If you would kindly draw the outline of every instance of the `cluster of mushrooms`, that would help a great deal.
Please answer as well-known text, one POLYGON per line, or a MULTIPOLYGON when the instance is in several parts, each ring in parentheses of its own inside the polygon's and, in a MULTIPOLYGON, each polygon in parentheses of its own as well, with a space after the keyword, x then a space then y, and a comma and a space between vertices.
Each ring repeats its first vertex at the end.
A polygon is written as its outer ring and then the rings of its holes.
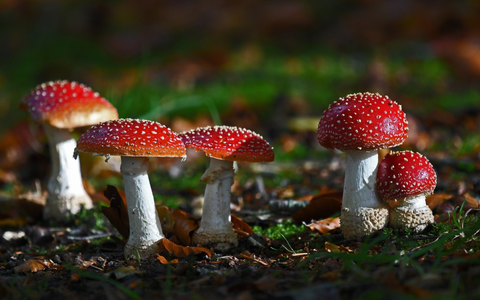
MULTIPOLYGON (((92 201, 83 187, 78 152, 84 152, 106 157, 106 161, 112 156, 120 156, 128 213, 130 232, 125 248, 125 257, 129 259, 142 258, 158 252, 158 242, 164 237, 148 176, 149 157, 169 157, 186 158, 186 147, 203 151, 210 159, 210 165, 200 180, 206 183, 204 207, 200 226, 192 237, 193 245, 213 246, 216 250, 225 251, 239 243, 230 221, 230 201, 234 172, 233 161, 256 162, 270 162, 274 160, 274 150, 259 134, 247 129, 224 126, 210 126, 177 133, 157 122, 137 119, 119 119, 117 111, 112 104, 85 85, 67 81, 56 81, 39 85, 21 101, 21 107, 29 111, 32 119, 43 124, 49 142, 52 160, 52 170, 47 187, 48 195, 43 215, 46 220, 64 221, 71 215, 75 215, 82 207, 92 208, 92 201), (70 135, 71 128, 91 126, 77 141, 70 135)), ((318 127, 318 141, 326 148, 342 150, 348 152, 341 220, 341 228, 346 238, 358 238, 382 229, 389 222, 396 228, 408 227, 421 232, 433 219, 432 212, 425 203, 425 195, 432 193, 436 183, 436 176, 432 166, 425 157, 410 151, 390 153, 378 164, 377 150, 397 146, 405 140, 408 130, 406 118, 399 105, 387 97, 369 93, 347 95, 334 103, 325 111, 318 127), (390 209, 386 201, 394 201, 397 205, 390 209)))
POLYGON ((408 228, 419 233, 434 221, 433 213, 426 203, 426 196, 433 193, 437 180, 435 171, 428 159, 418 153, 410 151, 390 152, 378 162, 378 150, 395 147, 403 143, 407 137, 408 123, 401 106, 387 97, 376 93, 358 93, 348 95, 331 104, 324 113, 318 125, 317 137, 320 144, 326 148, 347 152, 346 166, 340 223, 343 234, 346 238, 360 238, 383 229, 389 222, 393 228, 408 228))
POLYGON ((112 104, 82 84, 66 81, 58 81, 41 84, 22 100, 21 107, 29 111, 33 120, 43 124, 50 145, 52 160, 52 172, 47 185, 48 194, 45 208, 43 212, 44 219, 63 221, 80 211, 81 207, 92 208, 92 201, 83 187, 78 152, 84 152, 106 157, 107 162, 111 156, 121 156, 120 170, 123 176, 130 230, 129 237, 125 247, 125 256, 128 260, 137 258, 137 254, 142 258, 158 252, 158 242, 164 238, 147 172, 149 164, 149 157, 171 157, 186 158, 186 148, 201 150, 211 159, 210 166, 200 180, 207 183, 201 224, 192 237, 193 244, 213 247, 217 250, 224 251, 239 243, 230 221, 230 203, 234 172, 233 161, 256 162, 269 162, 274 160, 273 148, 259 135, 251 130, 234 127, 222 126, 204 127, 177 134, 162 124, 153 121, 136 119, 118 119, 118 113, 112 104), (76 141, 71 137, 70 129, 82 126, 92 126, 76 141))

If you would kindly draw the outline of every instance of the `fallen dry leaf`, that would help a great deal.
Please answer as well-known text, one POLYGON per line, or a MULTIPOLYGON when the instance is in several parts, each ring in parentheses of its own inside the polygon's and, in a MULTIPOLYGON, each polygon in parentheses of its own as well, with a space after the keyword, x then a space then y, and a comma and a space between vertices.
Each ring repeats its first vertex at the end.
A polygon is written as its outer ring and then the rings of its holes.
POLYGON ((198 247, 182 246, 174 243, 165 238, 162 238, 158 243, 160 249, 160 253, 164 253, 165 252, 169 253, 175 257, 179 258, 188 256, 191 253, 197 254, 204 253, 210 257, 211 256, 211 252, 207 249, 203 247, 198 247))
POLYGON ((340 253, 340 247, 334 244, 327 242, 325 242, 325 249, 327 252, 340 253))
POLYGON ((191 244, 191 236, 192 232, 196 230, 199 226, 199 222, 191 215, 182 210, 169 208, 166 206, 157 206, 156 208, 162 225, 162 229, 167 237, 172 241, 181 243, 181 245, 187 246, 191 244))
POLYGON ((173 259, 169 261, 163 256, 159 255, 158 254, 157 259, 160 263, 165 265, 166 264, 175 264, 179 262, 178 259, 173 259))
POLYGON ((338 253, 342 252, 349 253, 353 253, 354 251, 348 247, 346 247, 342 245, 338 246, 334 244, 327 242, 325 242, 325 250, 328 252, 338 253))
POLYGON ((478 209, 480 206, 480 204, 478 200, 467 192, 462 195, 463 197, 462 201, 463 200, 465 201, 464 210, 473 209, 478 209))
POLYGON ((110 207, 102 206, 102 212, 107 218, 114 227, 115 227, 125 240, 127 240, 129 235, 129 222, 128 218, 127 207, 125 197, 120 194, 116 187, 108 185, 106 190, 104 192, 105 197, 110 201, 110 207))
POLYGON ((193 216, 189 214, 184 211, 177 209, 171 209, 172 214, 174 219, 174 232, 183 245, 187 246, 191 244, 191 234, 199 227, 199 223, 193 216))
POLYGON ((77 264, 75 265, 79 268, 84 269, 89 267, 95 264, 95 262, 90 260, 84 260, 83 258, 80 260, 77 259, 77 264))
POLYGON ((164 234, 167 236, 174 233, 174 218, 170 210, 167 206, 161 206, 157 205, 156 208, 164 234))
POLYGON ((320 233, 325 234, 337 228, 340 228, 340 217, 337 217, 333 218, 328 218, 318 221, 318 222, 307 225, 305 225, 313 231, 319 231, 320 233))
POLYGON ((249 236, 251 234, 249 233, 239 229, 233 228, 233 230, 237 235, 238 238, 244 238, 249 236))
POLYGON ((233 228, 236 229, 237 229, 250 234, 250 233, 254 233, 253 229, 245 222, 241 219, 232 214, 231 217, 231 221, 233 224, 233 228))
POLYGON ((444 193, 436 193, 426 197, 426 202, 429 207, 433 210, 434 209, 447 200, 452 199, 454 196, 450 194, 444 193))
POLYGON ((312 198, 309 204, 295 213, 292 217, 295 221, 300 222, 309 222, 312 220, 316 220, 326 218, 340 211, 342 202, 343 191, 327 191, 316 196, 312 198))
POLYGON ((41 258, 32 258, 34 259, 30 259, 23 264, 19 265, 14 268, 15 272, 20 273, 34 272, 33 273, 46 269, 54 265, 53 261, 41 258))

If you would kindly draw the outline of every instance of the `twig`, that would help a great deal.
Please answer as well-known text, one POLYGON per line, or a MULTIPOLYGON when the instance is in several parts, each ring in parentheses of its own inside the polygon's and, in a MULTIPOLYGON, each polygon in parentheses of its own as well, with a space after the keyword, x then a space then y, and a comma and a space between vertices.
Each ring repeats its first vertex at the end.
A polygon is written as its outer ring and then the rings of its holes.
MULTIPOLYGON (((424 237, 423 241, 424 240, 428 238, 435 238, 435 240, 431 242, 424 245, 418 246, 414 248, 412 248, 409 252, 409 254, 413 254, 414 252, 419 250, 424 247, 431 245, 438 241, 443 235, 438 235, 440 236, 424 237)), ((415 239, 418 240, 422 240, 420 239, 415 239)))
POLYGON ((105 270, 101 268, 93 265, 88 266, 91 267, 100 271, 104 271, 105 270))
POLYGON ((79 237, 73 236, 67 236, 68 241, 69 240, 76 241, 89 240, 103 238, 113 236, 117 234, 112 232, 110 233, 106 233, 97 235, 83 236, 79 237))
POLYGON ((240 255, 239 253, 239 257, 242 258, 249 260, 251 260, 259 263, 265 266, 268 266, 269 264, 265 262, 262 261, 262 260, 252 257, 249 256, 241 253, 240 255))

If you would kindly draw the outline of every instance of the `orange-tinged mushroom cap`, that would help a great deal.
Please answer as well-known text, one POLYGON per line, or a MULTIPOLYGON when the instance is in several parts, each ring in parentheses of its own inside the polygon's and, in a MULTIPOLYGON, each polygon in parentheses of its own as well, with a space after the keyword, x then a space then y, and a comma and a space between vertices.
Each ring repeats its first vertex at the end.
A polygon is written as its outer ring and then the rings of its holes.
POLYGON ((72 128, 91 125, 101 122, 118 118, 118 112, 112 104, 88 87, 80 83, 65 81, 57 81, 42 84, 38 86, 28 95, 21 102, 20 107, 29 111, 32 119, 37 122, 47 122, 54 127, 61 128, 72 128))

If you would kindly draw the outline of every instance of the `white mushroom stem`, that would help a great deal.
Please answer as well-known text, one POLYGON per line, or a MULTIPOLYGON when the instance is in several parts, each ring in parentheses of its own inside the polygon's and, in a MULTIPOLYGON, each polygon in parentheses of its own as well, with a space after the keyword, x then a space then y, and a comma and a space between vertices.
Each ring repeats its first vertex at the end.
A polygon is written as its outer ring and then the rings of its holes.
POLYGON ((46 205, 43 212, 44 220, 66 221, 70 215, 74 215, 79 212, 82 206, 88 209, 92 207, 92 201, 83 186, 80 167, 80 162, 72 156, 76 147, 76 142, 72 137, 69 129, 62 129, 54 127, 45 122, 43 125, 49 143, 52 166, 51 174, 47 186, 48 193, 46 201, 46 205))
POLYGON ((210 165, 200 180, 207 183, 205 194, 202 218, 199 227, 193 236, 193 244, 212 245, 216 250, 225 251, 234 246, 238 245, 237 234, 233 231, 230 219, 230 211, 231 189, 233 182, 234 173, 232 161, 228 161, 211 158, 210 165))
POLYGON ((154 253, 158 253, 159 248, 157 244, 164 237, 155 204, 152 191, 147 172, 149 164, 148 158, 142 157, 121 157, 121 172, 123 175, 124 184, 130 228, 129 237, 124 250, 126 259, 137 259, 137 252, 142 259, 154 253))
POLYGON ((398 205, 390 210, 390 222, 393 228, 408 228, 413 229, 413 231, 417 233, 422 231, 430 224, 434 222, 434 217, 432 211, 426 203, 426 197, 424 193, 419 195, 401 200, 398 201, 398 205))
POLYGON ((383 228, 388 223, 388 210, 386 204, 378 198, 375 187, 375 183, 377 171, 378 157, 377 151, 349 151, 347 156, 341 216, 341 228, 343 233, 346 238, 359 238, 365 236, 383 228))

